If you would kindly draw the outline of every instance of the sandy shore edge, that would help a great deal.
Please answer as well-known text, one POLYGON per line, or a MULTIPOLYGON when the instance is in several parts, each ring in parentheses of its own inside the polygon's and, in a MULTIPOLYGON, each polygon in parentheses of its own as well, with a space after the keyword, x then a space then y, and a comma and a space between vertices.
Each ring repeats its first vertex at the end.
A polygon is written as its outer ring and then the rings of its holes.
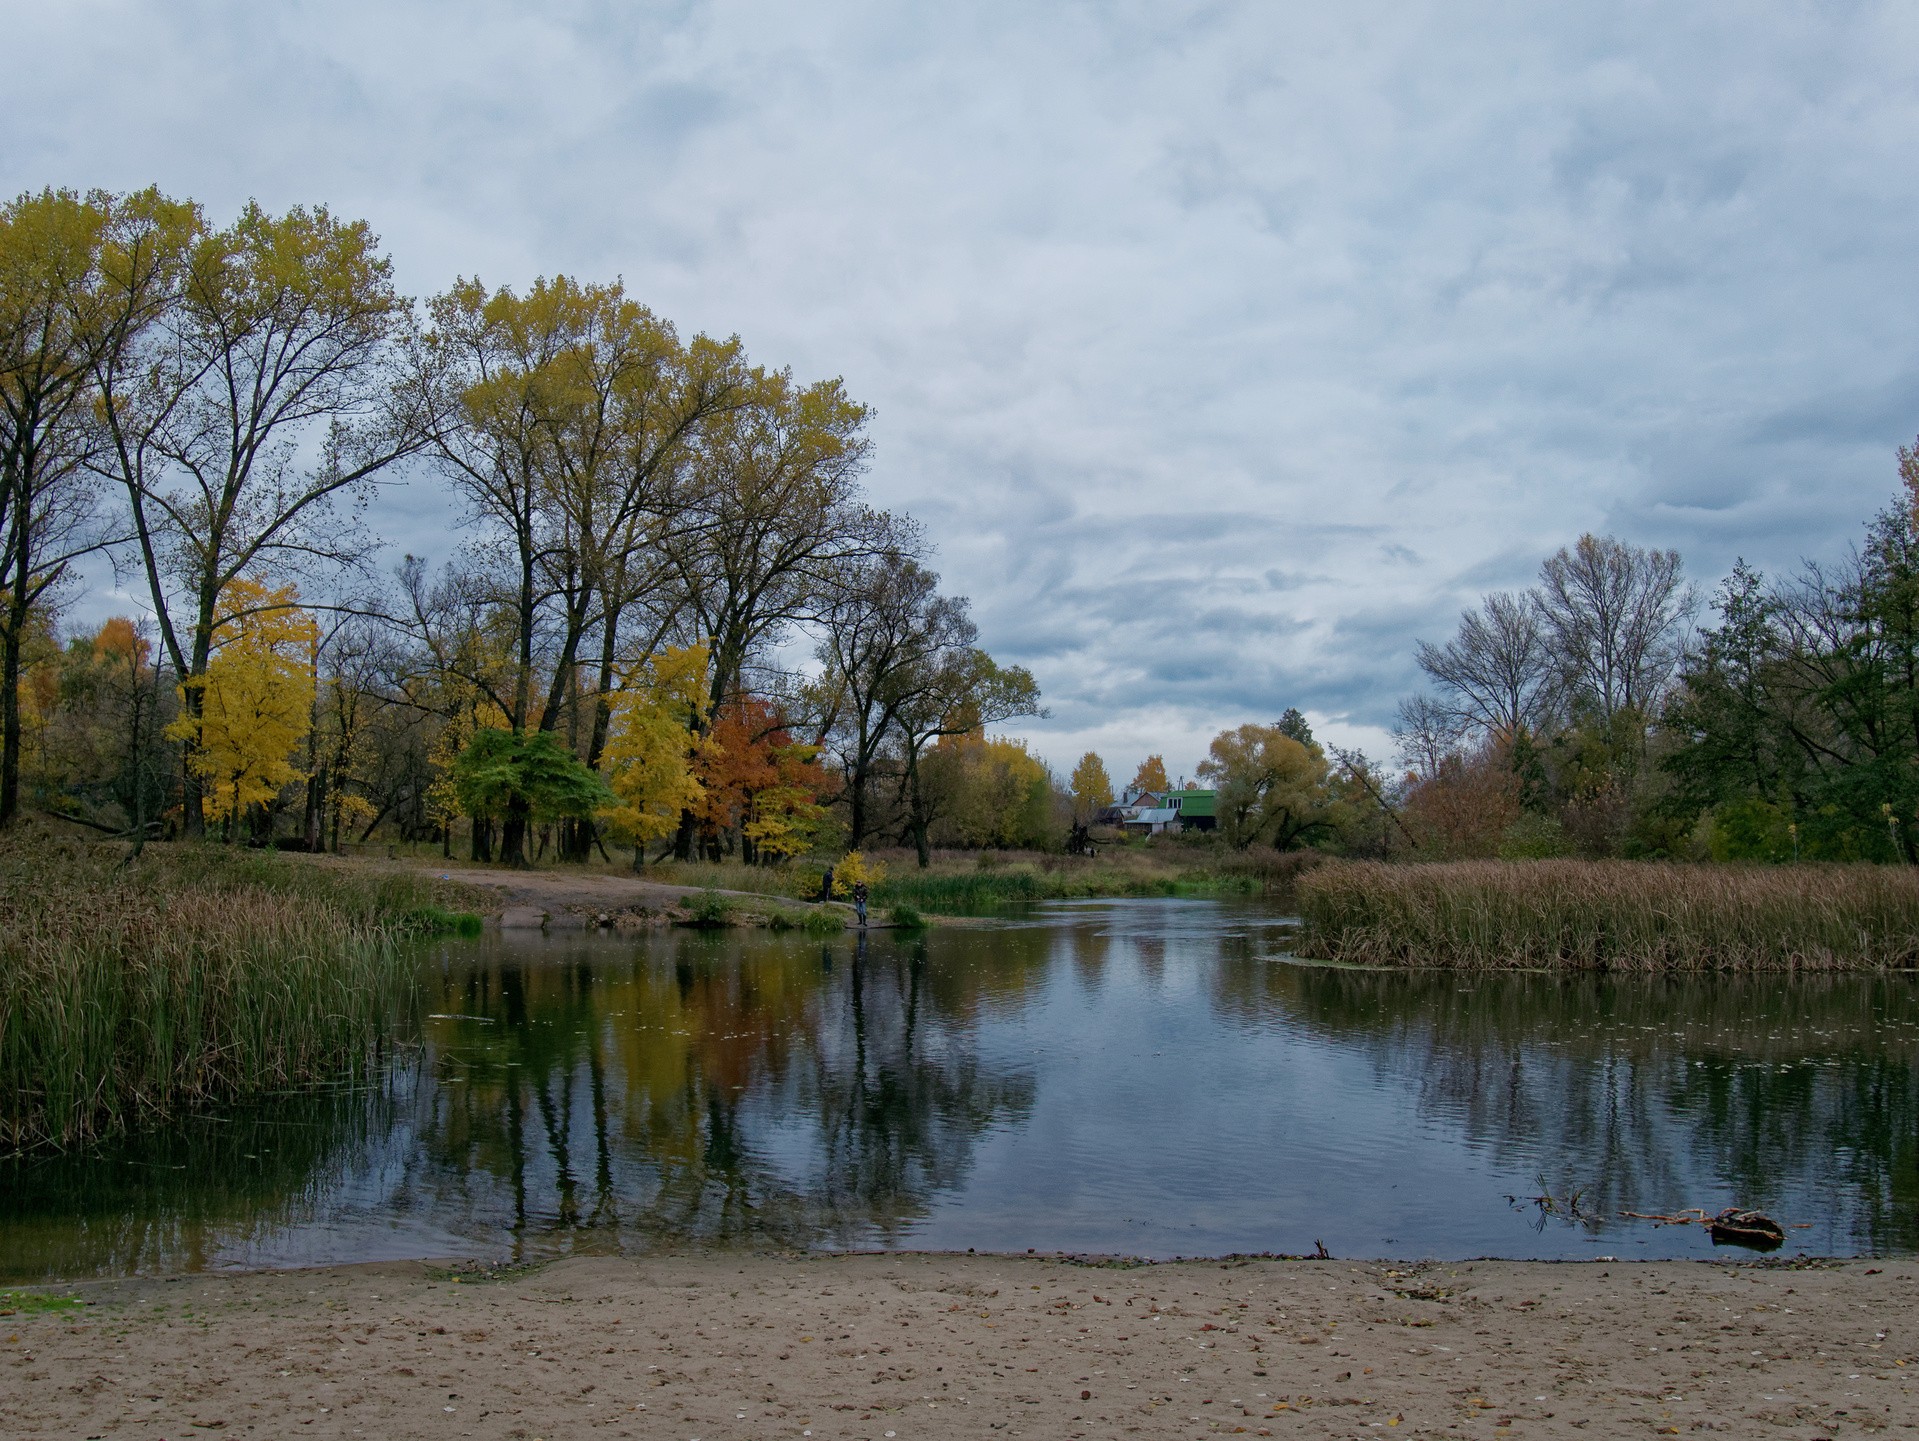
POLYGON ((1702 1432, 1812 1438, 1919 1428, 1915 1261, 1404 1263, 1238 1259, 1135 1264, 1027 1256, 709 1253, 573 1258, 521 1272, 412 1263, 16 1287, 0 1323, 7 1436, 180 1438, 214 1432, 295 1437, 496 1437, 867 1438, 1244 1434, 1318 1436, 1640 1436, 1702 1432), (58 1294, 81 1304, 48 1311, 34 1298, 58 1294))

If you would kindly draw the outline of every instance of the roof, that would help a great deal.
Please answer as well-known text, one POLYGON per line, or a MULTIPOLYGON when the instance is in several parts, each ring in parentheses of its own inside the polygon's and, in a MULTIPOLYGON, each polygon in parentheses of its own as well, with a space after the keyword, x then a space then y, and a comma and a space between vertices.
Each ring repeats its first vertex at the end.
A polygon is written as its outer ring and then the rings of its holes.
POLYGON ((1136 809, 1128 819, 1126 824, 1169 824, 1177 820, 1180 815, 1179 809, 1172 807, 1147 809, 1136 809))
POLYGON ((1208 789, 1180 792, 1169 795, 1168 800, 1176 804, 1180 814, 1188 818, 1216 817, 1217 791, 1208 789))

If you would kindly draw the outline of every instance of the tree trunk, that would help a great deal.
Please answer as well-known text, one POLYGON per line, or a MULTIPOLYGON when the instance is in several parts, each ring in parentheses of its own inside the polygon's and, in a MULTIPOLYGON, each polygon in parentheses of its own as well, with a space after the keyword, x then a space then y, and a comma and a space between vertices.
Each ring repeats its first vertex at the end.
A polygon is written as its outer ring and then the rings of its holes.
POLYGON ((930 864, 930 850, 928 842, 928 826, 922 790, 917 768, 917 749, 909 749, 908 756, 909 816, 919 868, 926 869, 930 864))
POLYGON ((517 797, 509 803, 503 824, 500 854, 500 863, 521 868, 527 867, 526 842, 530 819, 530 805, 522 798, 517 797))
POLYGON ((19 807, 19 777, 22 743, 19 701, 22 637, 26 616, 20 588, 9 605, 5 634, 0 636, 0 827, 16 819, 19 807))

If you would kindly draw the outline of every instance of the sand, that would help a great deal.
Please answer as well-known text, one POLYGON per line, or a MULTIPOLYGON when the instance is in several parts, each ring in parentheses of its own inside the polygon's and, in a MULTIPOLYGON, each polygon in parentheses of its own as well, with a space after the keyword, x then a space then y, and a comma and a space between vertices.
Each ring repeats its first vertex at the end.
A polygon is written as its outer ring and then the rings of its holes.
POLYGON ((0 1434, 10 1437, 542 1438, 917 1438, 1166 1435, 1632 1437, 1717 1432, 1742 1437, 1838 1437, 1919 1426, 1913 1261, 1778 1264, 1199 1262, 1111 1267, 1032 1257, 913 1255, 708 1255, 573 1259, 513 1275, 406 1265, 87 1283, 55 1289, 87 1303, 66 1313, 16 1311, 0 1319, 0 1434))

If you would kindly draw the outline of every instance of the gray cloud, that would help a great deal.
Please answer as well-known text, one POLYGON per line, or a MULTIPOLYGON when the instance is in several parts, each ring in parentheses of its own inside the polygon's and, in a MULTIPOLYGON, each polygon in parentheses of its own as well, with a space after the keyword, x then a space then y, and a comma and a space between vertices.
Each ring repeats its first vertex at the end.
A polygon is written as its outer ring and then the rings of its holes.
MULTIPOLYGON (((880 5, 327 3, 0 3, 16 66, 0 183, 161 184, 227 214, 249 195, 275 206, 322 199, 381 228, 406 286, 424 295, 462 272, 520 284, 545 271, 614 276, 687 331, 739 332, 758 358, 832 376, 877 407, 874 496, 925 518, 950 585, 972 596, 988 645, 1037 672, 1056 713, 1032 733, 1056 765, 1097 743, 1120 772, 1153 749, 1189 772, 1213 730, 1301 703, 1325 732, 1379 745, 1418 636, 1438 637, 1482 590, 1528 584, 1543 556, 1588 528, 1680 549, 1708 582, 1742 553, 1768 568, 1840 549, 1893 488, 1891 448, 1918 428, 1919 302, 1909 284, 1919 15, 1894 3, 1784 8, 1636 3, 1574 11, 1467 4, 880 5)), ((423 481, 387 491, 375 517, 398 548, 446 552, 445 503, 423 481)))

